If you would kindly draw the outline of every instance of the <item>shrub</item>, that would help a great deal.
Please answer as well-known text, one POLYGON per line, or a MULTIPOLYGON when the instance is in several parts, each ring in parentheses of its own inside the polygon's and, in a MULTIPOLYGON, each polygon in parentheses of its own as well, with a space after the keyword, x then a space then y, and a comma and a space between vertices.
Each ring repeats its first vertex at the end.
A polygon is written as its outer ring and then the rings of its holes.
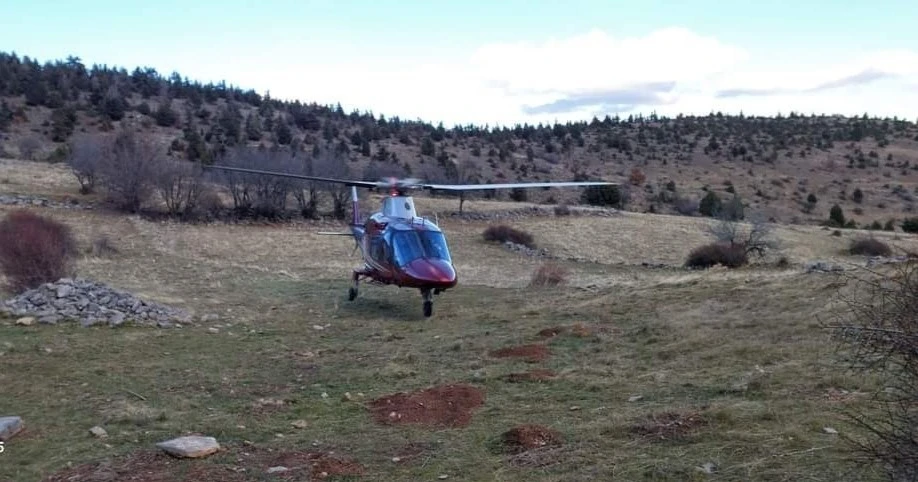
POLYGON ((918 232, 918 218, 907 218, 902 222, 901 226, 903 231, 907 233, 914 233, 918 232))
POLYGON ((886 473, 888 480, 916 480, 918 476, 918 440, 915 436, 915 420, 914 400, 918 399, 918 300, 918 275, 915 262, 897 264, 887 276, 864 268, 865 275, 847 274, 844 291, 839 290, 840 301, 844 304, 843 310, 833 316, 837 321, 829 325, 837 338, 844 365, 876 381, 863 387, 869 390, 862 402, 845 411, 852 426, 844 438, 851 448, 886 473))
POLYGON ((561 204, 556 206, 555 205, 554 212, 556 216, 567 216, 571 214, 571 211, 569 206, 565 204, 561 204))
POLYGON ((889 256, 893 250, 884 242, 872 237, 854 240, 852 240, 849 249, 849 253, 853 255, 882 256, 889 256))
POLYGON ((556 286, 567 282, 567 278, 569 271, 564 267, 555 263, 547 262, 538 267, 533 273, 529 286, 556 286))
POLYGON ((0 268, 7 279, 8 287, 12 292, 17 293, 37 287, 46 282, 52 282, 71 275, 73 258, 77 252, 77 245, 69 226, 49 218, 44 217, 27 210, 20 210, 9 213, 0 223, 0 268))
POLYGON ((501 224, 490 226, 484 230, 483 236, 486 241, 498 241, 502 243, 509 241, 516 244, 524 245, 530 248, 535 247, 532 235, 524 231, 516 229, 506 225, 501 224))
POLYGON ((685 263, 685 267, 696 268, 708 268, 719 264, 729 268, 736 268, 745 265, 748 261, 748 257, 745 249, 740 245, 721 242, 717 242, 695 248, 689 255, 685 263))

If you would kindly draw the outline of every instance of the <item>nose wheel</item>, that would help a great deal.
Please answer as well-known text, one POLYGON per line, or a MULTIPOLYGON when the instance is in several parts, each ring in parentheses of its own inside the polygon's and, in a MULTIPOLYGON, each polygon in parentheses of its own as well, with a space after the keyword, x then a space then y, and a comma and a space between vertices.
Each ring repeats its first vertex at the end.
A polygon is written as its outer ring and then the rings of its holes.
POLYGON ((427 290, 422 290, 423 304, 423 313, 424 317, 428 317, 432 316, 433 308, 433 292, 429 289, 425 289, 427 290))
POLYGON ((358 293, 358 288, 360 273, 354 270, 353 277, 353 286, 349 288, 348 293, 348 300, 353 301, 357 297, 358 293))

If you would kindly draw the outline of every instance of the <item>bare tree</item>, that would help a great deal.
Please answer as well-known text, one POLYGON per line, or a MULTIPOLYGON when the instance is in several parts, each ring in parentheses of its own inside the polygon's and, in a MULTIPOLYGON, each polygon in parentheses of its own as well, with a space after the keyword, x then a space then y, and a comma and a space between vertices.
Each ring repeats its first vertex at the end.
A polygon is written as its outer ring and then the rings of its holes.
MULTIPOLYGON (((272 217, 278 216, 285 211, 288 195, 295 190, 296 184, 294 180, 279 176, 225 171, 220 174, 219 178, 229 189, 233 197, 235 210, 241 213, 252 213, 272 217)), ((290 152, 283 148, 275 149, 237 147, 229 152, 223 162, 227 166, 270 171, 297 172, 297 161, 290 152)))
MULTIPOLYGON (((320 150, 313 160, 314 171, 316 176, 341 179, 351 176, 351 170, 348 164, 346 156, 333 149, 332 148, 320 150)), ((342 219, 346 217, 350 188, 341 184, 324 182, 318 182, 316 187, 320 190, 328 193, 332 201, 332 215, 337 219, 342 219)))
POLYGON ((26 160, 33 160, 36 152, 41 148, 41 142, 39 138, 34 135, 30 134, 20 139, 18 146, 21 157, 26 160))
POLYGON ((106 158, 112 155, 111 146, 106 143, 104 139, 98 136, 80 135, 75 137, 71 144, 67 162, 80 185, 80 193, 89 194, 94 191, 100 173, 101 165, 106 158))
POLYGON ((708 234, 713 235, 718 242, 728 243, 732 246, 741 246, 747 255, 755 254, 762 258, 768 250, 776 250, 780 248, 778 241, 773 238, 773 227, 769 224, 758 218, 752 220, 748 223, 742 223, 723 216, 714 225, 706 225, 705 230, 708 234))
POLYGON ((154 182, 158 191, 164 202, 170 215, 188 215, 196 208, 203 189, 203 181, 202 169, 199 164, 181 160, 167 159, 158 167, 154 182))
POLYGON ((99 179, 105 187, 110 200, 114 202, 121 208, 131 212, 137 212, 147 200, 152 192, 152 180, 158 166, 165 157, 162 150, 151 140, 141 136, 131 129, 123 129, 113 138, 101 137, 100 141, 104 143, 103 151, 110 154, 102 157, 102 161, 99 165, 99 179))

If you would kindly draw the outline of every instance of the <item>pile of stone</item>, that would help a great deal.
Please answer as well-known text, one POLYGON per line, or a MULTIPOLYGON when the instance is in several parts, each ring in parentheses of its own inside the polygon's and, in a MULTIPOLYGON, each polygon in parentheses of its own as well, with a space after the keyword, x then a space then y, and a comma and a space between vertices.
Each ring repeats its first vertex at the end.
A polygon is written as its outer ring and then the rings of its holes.
POLYGON ((18 195, 0 194, 0 205, 20 206, 24 207, 29 206, 33 206, 50 207, 68 209, 93 209, 92 205, 88 203, 80 203, 77 199, 72 199, 67 202, 62 202, 50 200, 42 197, 27 195, 18 195))
MULTIPOLYGON (((474 221, 487 221, 498 220, 507 221, 518 220, 530 217, 542 217, 557 216, 554 207, 548 207, 530 206, 517 209, 501 211, 489 211, 485 212, 465 211, 461 213, 456 211, 436 213, 441 217, 450 217, 454 219, 458 219, 474 221)), ((598 208, 594 207, 584 208, 569 206, 570 215, 585 215, 605 217, 611 217, 618 214, 618 210, 607 208, 598 208)))
POLYGON ((915 259, 914 258, 906 255, 901 256, 895 256, 891 257, 877 256, 869 257, 866 264, 867 267, 871 267, 879 265, 905 263, 915 259))
POLYGON ((519 252, 528 256, 549 257, 549 251, 545 248, 531 248, 527 246, 522 244, 514 243, 511 241, 505 241, 504 244, 506 248, 512 251, 519 252))
POLYGON ((55 283, 47 283, 35 289, 29 290, 5 302, 0 308, 7 316, 19 317, 17 323, 25 325, 31 324, 35 321, 42 324, 55 324, 65 321, 75 321, 85 327, 100 324, 118 326, 130 321, 137 324, 157 326, 163 328, 191 322, 191 316, 183 310, 142 300, 129 293, 109 287, 103 284, 83 279, 72 279, 64 278, 55 283))

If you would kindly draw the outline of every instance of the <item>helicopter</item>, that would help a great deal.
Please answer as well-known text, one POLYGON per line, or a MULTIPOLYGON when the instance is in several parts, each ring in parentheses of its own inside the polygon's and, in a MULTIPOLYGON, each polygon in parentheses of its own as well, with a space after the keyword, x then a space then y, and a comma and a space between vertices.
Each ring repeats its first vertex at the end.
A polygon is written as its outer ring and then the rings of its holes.
POLYGON ((458 285, 458 277, 444 232, 430 219, 418 216, 411 190, 458 192, 480 190, 618 185, 614 183, 601 181, 508 183, 498 184, 428 184, 414 178, 388 178, 377 181, 339 179, 275 171, 268 171, 210 164, 211 169, 341 184, 351 187, 352 212, 348 232, 318 232, 322 235, 353 236, 356 249, 360 249, 364 266, 353 270, 352 277, 353 284, 348 291, 348 300, 353 302, 358 297, 360 281, 368 279, 379 284, 418 289, 422 295, 424 318, 433 314, 433 297, 458 285), (357 187, 386 191, 380 210, 371 214, 361 223, 357 187))

